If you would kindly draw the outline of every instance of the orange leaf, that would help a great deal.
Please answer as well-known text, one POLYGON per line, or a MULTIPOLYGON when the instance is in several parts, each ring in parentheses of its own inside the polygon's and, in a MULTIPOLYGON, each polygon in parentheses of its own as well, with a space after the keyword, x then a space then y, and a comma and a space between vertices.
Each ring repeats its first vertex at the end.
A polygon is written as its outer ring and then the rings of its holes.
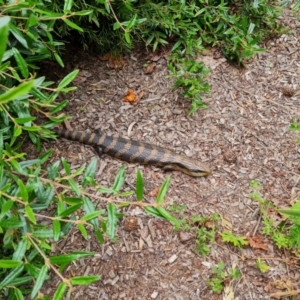
POLYGON ((124 100, 122 101, 132 103, 135 101, 135 95, 133 90, 131 89, 129 89, 126 96, 122 99, 124 100))
POLYGON ((250 246, 253 248, 260 249, 267 251, 269 251, 269 249, 262 241, 260 237, 256 236, 253 236, 248 238, 250 246))
POLYGON ((125 60, 121 59, 123 58, 117 57, 111 57, 110 59, 109 57, 109 62, 108 64, 110 68, 118 69, 122 69, 126 64, 125 60))
POLYGON ((151 197, 156 197, 158 195, 160 188, 158 187, 156 188, 151 191, 150 191, 148 195, 151 197))

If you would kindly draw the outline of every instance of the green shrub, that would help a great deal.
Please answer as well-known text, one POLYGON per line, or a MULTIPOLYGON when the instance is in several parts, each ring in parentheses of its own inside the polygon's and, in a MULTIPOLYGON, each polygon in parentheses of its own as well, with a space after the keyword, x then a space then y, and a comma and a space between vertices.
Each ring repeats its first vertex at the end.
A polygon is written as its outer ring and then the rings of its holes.
MULTIPOLYGON (((169 67, 176 81, 175 86, 182 88, 184 96, 192 100, 191 114, 198 108, 206 107, 202 99, 203 93, 209 92, 209 87, 205 79, 208 69, 200 62, 194 60, 205 47, 219 47, 228 59, 243 65, 244 61, 265 50, 259 46, 262 41, 285 30, 277 21, 282 12, 282 8, 278 1, 268 0, 241 1, 193 0, 185 1, 171 0, 113 1, 77 1, 72 9, 90 11, 87 17, 82 16, 77 13, 71 14, 76 16, 76 25, 68 26, 70 22, 55 22, 55 29, 59 35, 67 37, 68 35, 72 36, 71 40, 77 40, 79 34, 82 45, 85 49, 93 43, 97 45, 98 53, 115 52, 121 52, 141 43, 147 47, 151 47, 153 50, 171 44, 171 52, 169 58, 169 67), (79 28, 84 28, 75 32, 75 38, 73 30, 79 28)), ((57 0, 48 4, 48 9, 53 11, 60 16, 66 11, 63 2, 57 0)), ((282 5, 287 5, 290 1, 286 0, 282 5)))

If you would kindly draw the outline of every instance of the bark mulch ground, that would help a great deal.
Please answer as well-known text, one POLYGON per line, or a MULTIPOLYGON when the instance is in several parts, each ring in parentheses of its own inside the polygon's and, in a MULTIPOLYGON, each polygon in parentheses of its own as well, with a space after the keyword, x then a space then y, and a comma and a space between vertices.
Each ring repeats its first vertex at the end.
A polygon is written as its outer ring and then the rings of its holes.
MULTIPOLYGON (((82 250, 92 251, 97 254, 92 258, 81 260, 71 265, 66 271, 67 275, 98 274, 103 277, 100 281, 86 287, 77 287, 72 294, 73 299, 236 299, 269 299, 273 293, 285 292, 289 295, 295 294, 297 300, 299 287, 299 261, 288 252, 278 250, 271 241, 263 236, 259 205, 248 196, 252 191, 249 185, 251 180, 257 180, 262 186, 261 193, 264 198, 281 207, 288 207, 293 199, 299 199, 300 158, 297 140, 300 134, 289 130, 290 122, 300 119, 299 85, 300 77, 300 46, 299 23, 291 15, 287 15, 289 22, 295 29, 295 33, 284 35, 269 41, 266 52, 256 56, 242 69, 229 64, 213 50, 200 58, 213 69, 209 77, 212 94, 203 96, 208 108, 188 116, 190 102, 182 97, 179 91, 171 89, 172 80, 166 78, 168 72, 163 54, 152 55, 142 52, 134 52, 124 58, 126 65, 119 69, 109 68, 108 62, 95 55, 79 52, 68 59, 69 69, 80 68, 80 73, 74 84, 79 88, 72 96, 65 113, 72 116, 69 125, 71 129, 93 131, 100 129, 106 133, 144 141, 180 151, 207 163, 214 170, 211 176, 204 178, 192 178, 179 172, 171 172, 171 184, 166 200, 167 205, 187 206, 182 215, 190 220, 192 215, 209 216, 217 212, 222 218, 222 230, 231 230, 236 236, 257 237, 266 249, 247 247, 240 249, 225 243, 218 237, 215 243, 208 244, 211 251, 205 258, 195 252, 196 243, 193 235, 185 237, 192 232, 175 232, 169 223, 149 216, 138 207, 127 207, 120 210, 126 214, 117 231, 118 242, 107 241, 100 246, 91 232, 87 242, 76 229, 72 230, 67 238, 57 245, 57 252, 65 253, 82 250), (237 267, 242 276, 232 281, 225 280, 223 294, 213 293, 206 280, 212 280, 212 269, 220 262, 225 263, 225 270, 237 267), (137 94, 144 93, 136 107, 122 101, 129 88, 137 94), (261 273, 255 265, 259 257, 269 266, 269 272, 261 273), (130 231, 126 230, 126 220, 131 217, 137 219, 137 229, 130 231), (147 75, 144 71, 145 63, 153 63, 153 69, 147 75)), ((136 170, 140 169, 143 173, 147 198, 152 203, 155 199, 154 194, 167 176, 161 169, 122 162, 106 156, 99 160, 97 177, 98 183, 108 187, 113 184, 116 173, 122 165, 126 166, 126 190, 135 185, 136 170)), ((53 161, 65 156, 74 170, 97 155, 91 147, 61 139, 51 144, 56 146, 53 161)), ((44 290, 50 296, 58 284, 58 279, 54 277, 44 290)))

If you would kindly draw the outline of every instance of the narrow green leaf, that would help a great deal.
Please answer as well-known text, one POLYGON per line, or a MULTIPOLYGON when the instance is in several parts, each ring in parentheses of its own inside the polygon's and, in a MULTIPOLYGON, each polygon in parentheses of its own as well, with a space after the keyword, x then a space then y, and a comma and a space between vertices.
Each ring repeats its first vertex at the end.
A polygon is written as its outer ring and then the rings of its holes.
POLYGON ((54 152, 53 149, 51 149, 41 155, 39 158, 40 164, 42 164, 48 160, 49 158, 53 153, 54 152))
POLYGON ((154 207, 150 206, 146 206, 145 205, 144 210, 151 215, 156 217, 159 218, 163 218, 163 217, 159 211, 154 207))
POLYGON ((71 205, 79 204, 83 204, 83 202, 81 198, 73 197, 65 197, 64 200, 65 203, 71 205))
POLYGON ((100 244, 104 244, 104 239, 102 234, 100 230, 98 229, 100 228, 95 228, 94 232, 96 236, 98 241, 100 244))
POLYGON ((141 201, 143 199, 144 191, 144 183, 142 173, 139 169, 137 172, 136 183, 136 197, 138 201, 141 201))
POLYGON ((31 296, 32 300, 36 296, 43 284, 46 279, 48 270, 48 268, 45 264, 41 269, 37 278, 36 279, 36 280, 31 293, 31 296))
POLYGON ((55 300, 59 300, 63 299, 64 296, 67 289, 67 284, 63 282, 61 282, 56 290, 56 291, 52 299, 55 300))
MULTIPOLYGON (((83 199, 83 209, 86 215, 87 215, 91 214, 95 212, 95 206, 94 204, 89 198, 85 197, 83 199)), ((90 223, 95 227, 93 228, 97 228, 99 225, 98 219, 93 218, 95 219, 90 220, 90 223)))
POLYGON ((11 217, 13 218, 2 220, 0 222, 0 227, 7 228, 19 228, 25 226, 26 224, 25 220, 22 219, 22 221, 19 220, 14 217, 11 217))
POLYGON ((116 176, 113 187, 113 190, 117 192, 116 193, 120 191, 122 189, 125 179, 125 168, 123 165, 119 170, 116 176))
POLYGON ((38 17, 33 13, 29 15, 29 17, 26 24, 26 29, 28 29, 33 26, 37 25, 39 21, 38 17))
POLYGON ((60 165, 60 161, 57 161, 52 164, 54 165, 48 166, 47 171, 48 171, 48 175, 49 179, 53 180, 57 177, 58 173, 58 169, 60 165))
POLYGON ((116 192, 112 189, 111 188, 99 187, 97 190, 102 193, 108 194, 112 194, 116 192))
POLYGON ((85 172, 83 176, 82 186, 85 187, 87 186, 90 181, 90 178, 94 179, 97 168, 97 159, 95 158, 93 158, 87 167, 85 172), (89 179, 87 179, 88 177, 89 179))
POLYGON ((13 280, 10 284, 12 285, 10 286, 19 286, 22 285, 20 286, 24 285, 23 286, 29 283, 32 283, 32 276, 24 276, 17 278, 13 280))
POLYGON ((22 181, 23 180, 18 179, 17 183, 19 187, 20 191, 18 194, 22 199, 24 202, 28 202, 28 193, 26 187, 22 181))
POLYGON ((182 40, 178 40, 174 45, 175 46, 173 46, 171 51, 173 52, 174 51, 182 44, 182 40))
POLYGON ((2 58, 2 62, 6 61, 7 60, 13 56, 13 53, 11 49, 7 50, 4 52, 4 54, 2 58))
POLYGON ((12 159, 11 162, 10 162, 13 167, 14 167, 15 171, 16 171, 22 174, 26 174, 26 173, 22 167, 21 166, 16 160, 12 159))
POLYGON ((65 255, 53 256, 49 258, 51 263, 60 265, 66 263, 70 263, 78 259, 80 259, 86 257, 92 256, 95 254, 92 252, 83 252, 85 251, 79 252, 80 251, 71 253, 65 255))
POLYGON ((113 28, 113 30, 116 30, 120 28, 121 26, 119 22, 115 22, 117 23, 114 23, 113 28))
POLYGON ((68 208, 60 213, 59 216, 60 218, 64 218, 71 214, 77 210, 82 206, 82 203, 78 203, 80 204, 76 204, 68 208))
POLYGON ((47 102, 49 101, 49 97, 43 93, 38 89, 35 87, 33 87, 31 91, 32 95, 36 98, 47 102))
POLYGON ((23 295, 23 294, 20 289, 16 288, 14 288, 14 296, 15 296, 17 300, 24 300, 25 299, 23 295))
POLYGON ((166 194, 170 183, 170 176, 168 176, 161 187, 158 195, 156 201, 157 204, 162 204, 164 200, 166 194))
POLYGON ((83 166, 82 166, 73 173, 73 176, 77 176, 81 175, 85 168, 84 164, 83 166))
POLYGON ((14 137, 15 138, 21 135, 22 132, 22 128, 19 126, 14 126, 13 138, 14 137))
POLYGON ((15 48, 13 47, 12 49, 14 56, 15 59, 18 67, 23 77, 24 78, 28 78, 29 74, 28 67, 26 62, 19 51, 15 48))
POLYGON ((19 266, 23 264, 23 262, 15 260, 0 260, 0 268, 4 268, 5 269, 10 268, 14 268, 19 266))
POLYGON ((300 217, 300 210, 298 209, 290 209, 288 210, 277 210, 280 212, 291 216, 300 217))
POLYGON ((61 160, 65 171, 67 175, 71 175, 71 171, 70 166, 66 160, 64 159, 66 158, 62 158, 61 160))
POLYGON ((65 76, 59 84, 57 88, 59 90, 63 88, 73 81, 77 75, 79 71, 77 68, 76 70, 75 70, 67 75, 68 76, 65 76))
POLYGON ((13 257, 14 260, 19 261, 23 260, 24 258, 25 253, 27 249, 27 245, 28 243, 26 239, 24 238, 18 243, 17 247, 14 252, 13 257))
POLYGON ((64 22, 70 27, 81 32, 85 31, 84 30, 76 24, 74 23, 68 19, 63 19, 64 22))
POLYGON ((4 278, 0 284, 0 290, 1 290, 8 285, 16 278, 21 274, 25 266, 21 265, 15 268, 4 278))
POLYGON ((30 115, 30 117, 14 118, 14 119, 18 124, 22 124, 30 122, 36 119, 36 117, 31 117, 30 115))
POLYGON ((88 235, 86 229, 83 224, 78 223, 77 226, 80 231, 82 235, 86 240, 88 239, 88 235))
MULTIPOLYGON (((35 230, 33 233, 34 236, 38 238, 42 238, 44 239, 49 238, 53 238, 53 230, 49 229, 41 229, 39 230, 35 230)), ((51 247, 50 248, 51 250, 51 247)))
POLYGON ((88 15, 93 13, 93 10, 84 10, 82 11, 74 12, 74 15, 83 16, 88 15))
POLYGON ((126 31, 125 34, 125 39, 128 44, 131 44, 130 33, 126 31))
POLYGON ((252 34, 255 27, 255 24, 251 23, 250 22, 249 27, 247 33, 248 35, 252 34))
POLYGON ((76 194, 78 196, 82 195, 81 194, 79 187, 76 182, 72 179, 68 179, 68 182, 72 189, 76 194))
POLYGON ((54 56, 56 60, 62 68, 63 66, 64 68, 64 64, 61 58, 57 52, 54 52, 54 56))
POLYGON ((34 84, 34 82, 32 79, 31 81, 25 82, 17 86, 10 89, 4 93, 0 95, 0 104, 4 104, 16 99, 17 98, 26 94, 30 91, 34 84))
POLYGON ((28 49, 28 45, 26 40, 23 36, 22 32, 11 22, 10 21, 9 26, 10 31, 19 42, 27 49, 28 49))
MULTIPOLYGON (((1 59, 0 61, 0 71, 4 71, 7 70, 10 65, 10 61, 7 62, 2 64, 1 66, 1 59)), ((1 32, 1 28, 0 30, 1 32)), ((1 49, 1 45, 0 47, 1 49)))
POLYGON ((129 30, 135 25, 137 17, 137 14, 135 14, 128 23, 127 28, 127 30, 129 30))
POLYGON ((56 106, 56 107, 51 110, 51 114, 55 114, 59 112, 60 111, 69 104, 69 101, 67 100, 65 100, 63 101, 56 106))
MULTIPOLYGON (((12 200, 9 200, 7 201, 3 204, 1 208, 1 212, 0 219, 10 210, 14 203, 12 200)), ((0 178, 0 183, 1 181, 1 179, 2 175, 0 178)))
POLYGON ((61 225, 59 220, 55 219, 53 222, 53 231, 54 241, 58 242, 57 241, 59 240, 61 232, 61 228, 60 224, 61 225))
POLYGON ((36 224, 36 220, 35 215, 32 209, 29 205, 26 205, 25 207, 25 211, 28 218, 32 223, 36 224))
POLYGON ((95 211, 85 215, 85 216, 80 219, 83 220, 87 221, 95 218, 100 215, 105 213, 105 210, 104 209, 102 210, 95 211))
POLYGON ((180 222, 168 212, 162 207, 157 207, 157 211, 167 220, 171 222, 174 225, 178 227, 180 224, 180 222))
POLYGON ((70 12, 72 8, 73 4, 73 0, 65 0, 64 2, 64 6, 63 10, 66 14, 66 12, 70 12))
POLYGON ((0 64, 1 66, 2 59, 5 52, 6 46, 7 46, 7 42, 9 27, 10 17, 6 16, 0 18, 0 64))
POLYGON ((70 278, 70 281, 72 285, 88 285, 97 281, 101 279, 101 276, 76 276, 78 277, 74 277, 70 278))
POLYGON ((117 228, 118 216, 116 207, 114 203, 109 203, 108 206, 108 235, 112 240, 115 236, 116 230, 117 228))
MULTIPOLYGON (((122 192, 116 195, 119 197, 128 197, 134 194, 136 192, 132 191, 124 191, 126 192, 122 192)), ((121 202, 124 203, 126 202, 121 202)))

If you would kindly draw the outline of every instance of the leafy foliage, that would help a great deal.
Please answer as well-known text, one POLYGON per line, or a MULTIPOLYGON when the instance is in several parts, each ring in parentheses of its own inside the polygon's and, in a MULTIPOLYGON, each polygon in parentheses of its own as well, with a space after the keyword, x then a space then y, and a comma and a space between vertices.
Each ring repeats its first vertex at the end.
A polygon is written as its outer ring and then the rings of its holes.
POLYGON ((196 247, 195 249, 196 253, 199 253, 204 256, 208 255, 210 253, 209 244, 214 242, 215 240, 216 228, 216 223, 219 219, 219 215, 215 214, 214 214, 210 217, 205 217, 193 216, 191 220, 193 224, 197 224, 196 235, 196 247))
POLYGON ((292 249, 294 248, 299 250, 300 246, 300 201, 298 201, 289 209, 282 210, 275 207, 271 202, 264 199, 261 195, 259 190, 263 187, 256 181, 254 180, 249 184, 253 189, 253 193, 250 194, 250 197, 254 200, 260 203, 260 207, 262 216, 262 222, 263 226, 262 231, 263 233, 271 238, 279 249, 283 248, 288 249, 292 249), (271 213, 276 214, 280 212, 290 216, 287 218, 281 218, 280 222, 275 223, 271 213))
POLYGON ((221 233, 222 239, 225 242, 233 244, 235 247, 239 247, 240 248, 249 244, 245 237, 240 237, 236 236, 230 232, 226 232, 226 231, 221 233))
MULTIPOLYGON (((72 6, 63 4, 61 0, 56 0, 47 5, 47 9, 54 11, 59 17, 68 12, 68 18, 63 19, 64 22, 55 22, 55 30, 62 36, 70 36, 71 40, 80 40, 84 48, 96 45, 97 51, 104 54, 108 52, 119 53, 141 43, 147 47, 151 47, 154 51, 163 47, 170 49, 169 62, 169 68, 175 80, 175 87, 182 87, 183 95, 192 101, 190 114, 199 108, 206 108, 201 96, 209 91, 209 86, 205 79, 208 71, 201 61, 195 60, 204 48, 211 47, 218 47, 228 59, 243 65, 245 61, 257 53, 265 51, 260 45, 262 41, 285 30, 277 21, 282 12, 282 6, 275 1, 270 0, 248 1, 230 1, 202 0, 198 1, 192 0, 186 1, 169 0, 135 1, 131 0, 101 1, 90 0, 77 2, 72 6), (70 13, 71 8, 82 12, 70 13), (70 16, 77 19, 75 23, 70 20, 70 16), (88 12, 86 18, 83 12, 88 12)), ((287 0, 281 5, 286 5, 291 1, 287 0)), ((294 10, 298 9, 295 4, 294 10)))
MULTIPOLYGON (((11 297, 17 293, 24 293, 17 286, 35 282, 30 296, 33 300, 45 281, 49 279, 49 269, 63 280, 55 294, 63 296, 68 289, 71 293, 73 285, 89 284, 100 279, 100 276, 84 276, 65 278, 61 273, 67 266, 75 260, 93 255, 93 252, 75 252, 62 255, 50 256, 51 243, 62 239, 73 226, 77 226, 83 237, 87 240, 89 231, 93 231, 100 244, 104 243, 104 235, 116 241, 116 234, 118 220, 123 215, 117 212, 119 207, 130 205, 129 201, 117 202, 114 194, 111 198, 95 197, 102 202, 107 203, 106 209, 96 207, 90 198, 92 188, 95 192, 104 190, 103 186, 98 186, 94 181, 96 159, 92 160, 89 165, 70 172, 70 165, 63 159, 48 166, 48 173, 41 170, 41 166, 49 157, 52 151, 49 151, 31 162, 27 160, 18 163, 16 159, 13 164, 8 156, 3 156, 0 165, 0 202, 1 206, 0 219, 0 228, 2 243, 0 254, 0 266, 3 270, 0 275, 0 294, 11 297), (51 209, 51 216, 44 211, 51 209), (58 172, 62 165, 64 172, 58 172)), ((169 178, 162 186, 161 191, 154 208, 139 201, 135 203, 156 216, 168 220, 176 225, 177 220, 161 207, 169 178)), ((121 168, 117 175, 112 191, 117 191, 124 197, 133 193, 121 193, 125 177, 124 168, 121 168)))
POLYGON ((270 269, 268 265, 263 262, 259 257, 256 261, 256 265, 260 271, 260 272, 264 273, 268 271, 270 270, 268 269, 270 269))
POLYGON ((212 290, 214 292, 218 294, 221 294, 223 290, 225 281, 237 279, 241 277, 241 274, 239 270, 235 267, 231 269, 226 270, 225 268, 225 264, 221 262, 217 264, 217 266, 213 269, 212 270, 212 274, 211 279, 207 280, 207 284, 212 290))
MULTIPOLYGON (((116 240, 118 221, 122 216, 119 212, 119 207, 129 205, 131 202, 119 201, 115 197, 129 197, 134 192, 122 192, 125 178, 125 169, 121 168, 116 176, 113 186, 109 188, 98 186, 94 178, 98 163, 94 158, 88 166, 83 166, 73 172, 68 162, 64 158, 50 165, 48 160, 52 153, 52 149, 33 159, 26 159, 26 153, 22 152, 24 140, 21 139, 22 134, 27 133, 30 140, 41 150, 41 139, 55 137, 50 129, 68 118, 60 112, 68 103, 67 99, 57 103, 57 97, 75 89, 70 84, 77 74, 78 69, 65 76, 56 87, 52 87, 53 82, 47 82, 44 77, 36 77, 35 71, 39 67, 35 64, 44 59, 53 57, 61 66, 63 63, 57 51, 63 44, 54 40, 51 32, 56 21, 61 21, 72 28, 81 31, 80 27, 68 19, 74 15, 82 16, 90 14, 91 11, 71 12, 72 2, 65 1, 64 12, 60 14, 52 12, 41 2, 36 3, 18 2, 8 5, 1 4, 2 15, 7 15, 0 18, 0 82, 1 86, 0 97, 0 266, 0 298, 11 299, 22 299, 26 296, 32 299, 38 297, 44 282, 50 278, 50 270, 62 280, 52 299, 61 299, 72 292, 73 286, 90 284, 100 279, 100 275, 80 276, 65 278, 61 272, 70 264, 76 260, 90 257, 93 252, 76 252, 52 256, 50 252, 52 243, 57 242, 65 236, 74 225, 78 228, 84 238, 88 239, 88 233, 93 231, 99 243, 104 243, 105 237, 116 240), (99 192, 107 193, 110 197, 98 197, 99 202, 95 205, 91 200, 90 189, 99 192), (17 17, 22 13, 22 18, 17 17), (26 288, 31 285, 31 289, 26 288)), ((179 221, 161 207, 169 185, 170 177, 165 181, 154 207, 147 203, 147 208, 156 216, 169 220, 176 225, 179 221)), ((137 189, 138 205, 145 207, 143 201, 143 178, 139 172, 137 189)))

